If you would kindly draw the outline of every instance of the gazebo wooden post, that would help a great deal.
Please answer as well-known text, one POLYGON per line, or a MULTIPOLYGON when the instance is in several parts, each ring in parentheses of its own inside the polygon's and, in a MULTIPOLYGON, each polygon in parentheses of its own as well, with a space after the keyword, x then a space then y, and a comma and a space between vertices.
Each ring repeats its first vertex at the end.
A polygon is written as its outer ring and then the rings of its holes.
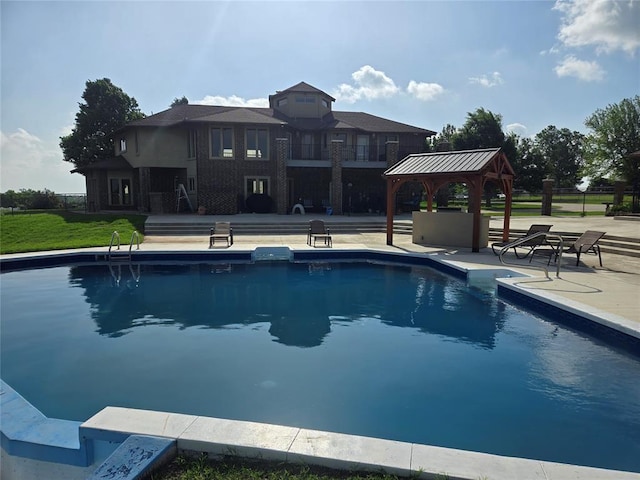
POLYGON ((433 186, 432 182, 424 181, 424 180, 421 182, 424 189, 425 189, 425 193, 427 202, 427 211, 431 212, 433 208, 433 186))
POLYGON ((387 216, 386 231, 386 245, 393 245, 393 222, 395 206, 395 200, 394 180, 391 178, 387 178, 387 203, 386 212, 387 216))
POLYGON ((483 182, 482 177, 477 176, 472 179, 473 213, 472 242, 472 252, 479 252, 481 223, 481 208, 482 202, 483 182))

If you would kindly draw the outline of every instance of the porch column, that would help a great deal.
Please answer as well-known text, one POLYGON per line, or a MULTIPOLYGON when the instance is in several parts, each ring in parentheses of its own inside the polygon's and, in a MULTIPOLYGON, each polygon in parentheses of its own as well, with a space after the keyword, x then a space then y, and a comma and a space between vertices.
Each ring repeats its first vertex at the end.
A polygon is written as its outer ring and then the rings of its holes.
POLYGON ((287 138, 276 138, 276 209, 277 214, 286 214, 288 209, 288 193, 287 170, 287 152, 288 142, 287 138))
POLYGON ((342 175, 342 160, 343 140, 331 140, 331 169, 332 181, 331 204, 334 214, 341 215, 343 214, 342 201, 343 194, 342 175))
POLYGON ((150 167, 141 167, 138 169, 139 181, 139 189, 138 210, 142 212, 150 212, 150 167))
POLYGON ((394 165, 398 162, 399 146, 399 141, 386 141, 386 152, 387 168, 388 168, 394 165))

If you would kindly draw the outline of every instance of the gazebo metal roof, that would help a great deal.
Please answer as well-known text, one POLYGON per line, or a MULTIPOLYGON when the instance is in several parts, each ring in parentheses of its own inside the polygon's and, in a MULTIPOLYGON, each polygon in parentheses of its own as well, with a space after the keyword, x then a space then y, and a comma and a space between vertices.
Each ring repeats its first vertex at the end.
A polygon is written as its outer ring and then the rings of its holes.
MULTIPOLYGON (((494 161, 494 157, 500 152, 500 148, 472 150, 413 154, 406 157, 401 161, 384 172, 384 177, 405 176, 434 176, 438 175, 451 176, 457 176, 464 174, 480 173, 494 161)), ((513 171, 509 165, 505 173, 513 175, 513 171)))
POLYGON ((479 251, 480 208, 483 188, 487 180, 499 183, 506 196, 503 235, 504 240, 508 239, 514 171, 501 148, 482 149, 426 153, 409 155, 383 173, 383 177, 387 179, 387 244, 391 246, 393 235, 393 218, 395 203, 395 195, 401 185, 409 181, 416 181, 422 183, 427 195, 427 210, 432 211, 432 195, 445 184, 455 182, 465 182, 469 188, 474 217, 474 228, 472 246, 474 252, 479 251))

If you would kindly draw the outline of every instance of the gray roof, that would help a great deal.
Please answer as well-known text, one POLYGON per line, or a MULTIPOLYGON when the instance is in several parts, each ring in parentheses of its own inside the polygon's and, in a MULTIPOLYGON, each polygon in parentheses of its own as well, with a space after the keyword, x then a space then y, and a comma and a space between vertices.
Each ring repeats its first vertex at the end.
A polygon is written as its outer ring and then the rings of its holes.
POLYGON ((275 96, 280 96, 281 94, 296 93, 296 92, 301 93, 319 93, 324 95, 328 97, 333 101, 335 101, 335 99, 329 95, 313 86, 308 84, 305 82, 301 82, 282 91, 278 91, 275 96))
POLYGON ((121 155, 119 155, 108 159, 96 161, 84 166, 78 167, 70 171, 73 173, 77 172, 80 173, 90 170, 127 170, 133 168, 131 164, 121 155))
POLYGON ((497 153, 500 152, 500 148, 499 148, 427 153, 409 155, 392 167, 386 170, 383 175, 388 177, 395 176, 404 176, 434 174, 469 173, 476 173, 481 171, 491 163, 497 153))
POLYGON ((428 136, 434 135, 436 132, 398 122, 362 112, 347 112, 333 111, 321 118, 290 118, 270 108, 216 106, 188 104, 179 105, 153 115, 131 122, 124 127, 168 127, 186 123, 202 122, 213 123, 240 124, 287 125, 303 130, 348 129, 374 133, 413 133, 428 136))

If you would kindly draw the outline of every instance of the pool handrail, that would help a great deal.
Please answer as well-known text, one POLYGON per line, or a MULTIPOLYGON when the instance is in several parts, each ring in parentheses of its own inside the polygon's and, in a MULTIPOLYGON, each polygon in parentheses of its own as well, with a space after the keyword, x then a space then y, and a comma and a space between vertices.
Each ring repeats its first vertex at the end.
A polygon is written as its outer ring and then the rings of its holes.
POLYGON ((111 236, 111 238, 109 248, 109 252, 111 252, 111 250, 114 244, 114 238, 117 239, 117 249, 120 250, 120 236, 118 232, 116 231, 114 231, 111 236))
MULTIPOLYGON (((504 261, 503 256, 509 249, 526 243, 535 238, 544 236, 545 241, 550 238, 558 240, 557 246, 553 247, 558 249, 558 257, 556 263, 556 278, 560 278, 560 269, 564 242, 561 235, 541 231, 528 236, 517 239, 503 246, 500 251, 499 258, 501 264, 508 266, 522 266, 516 263, 509 263, 504 261)), ((540 268, 544 271, 546 278, 550 279, 548 270, 546 266, 542 266, 532 265, 533 268, 540 268)))
POLYGON ((139 235, 136 229, 132 233, 129 248, 130 253, 133 246, 134 238, 136 239, 137 248, 135 249, 139 250, 140 248, 140 242, 139 235))

